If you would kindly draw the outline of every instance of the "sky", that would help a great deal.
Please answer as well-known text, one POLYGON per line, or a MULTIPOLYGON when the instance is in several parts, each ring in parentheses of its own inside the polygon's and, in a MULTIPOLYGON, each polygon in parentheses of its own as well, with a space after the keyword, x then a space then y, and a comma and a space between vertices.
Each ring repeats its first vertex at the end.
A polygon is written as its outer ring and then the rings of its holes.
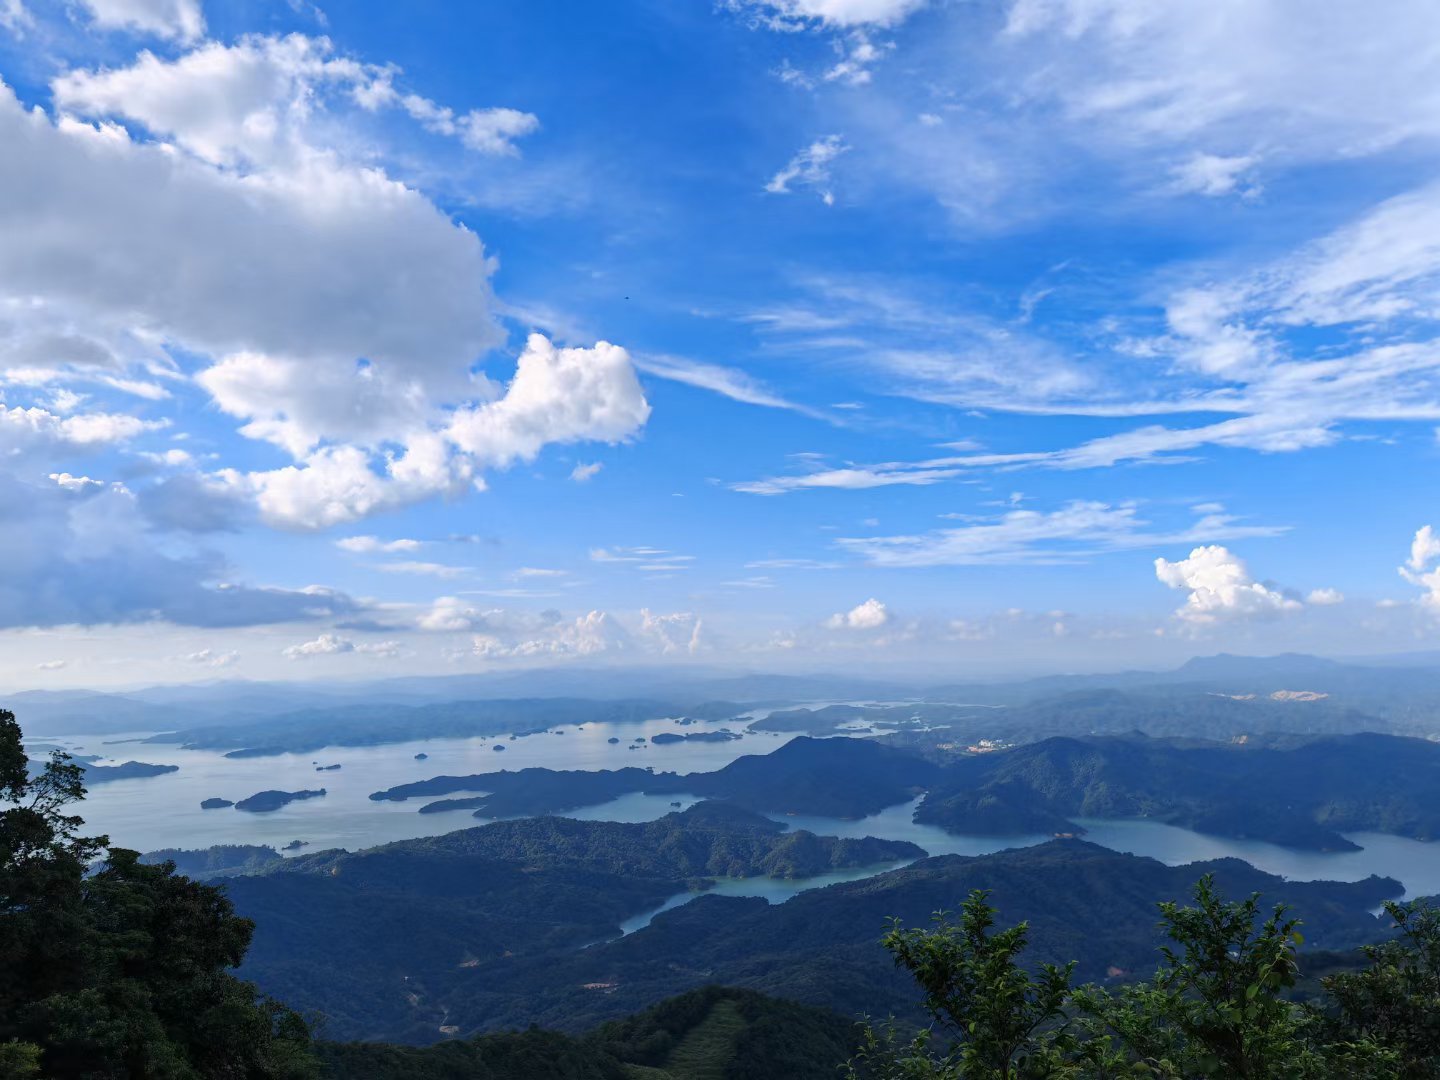
POLYGON ((302 0, 0 0, 0 684, 17 690, 233 678, 300 679, 497 671, 555 664, 711 664, 762 670, 982 673, 1159 666, 1215 651, 1352 655, 1440 646, 1440 540, 1433 479, 1440 450, 1440 41, 1440 7, 1417 0, 1173 0, 673 0, 312 3, 302 0))

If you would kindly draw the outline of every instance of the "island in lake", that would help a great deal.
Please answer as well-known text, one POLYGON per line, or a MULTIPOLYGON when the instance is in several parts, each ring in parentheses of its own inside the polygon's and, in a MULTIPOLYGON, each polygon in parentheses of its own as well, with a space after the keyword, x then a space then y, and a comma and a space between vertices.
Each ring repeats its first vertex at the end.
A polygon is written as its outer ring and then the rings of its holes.
POLYGON ((305 790, 294 792, 271 790, 260 792, 236 803, 234 809, 250 812, 273 812, 292 802, 325 796, 327 792, 324 788, 316 790, 305 790))
POLYGON ((115 766, 98 766, 81 762, 81 766, 84 771, 84 779, 87 785, 129 779, 148 778, 175 772, 179 770, 179 766, 146 763, 131 760, 115 766))

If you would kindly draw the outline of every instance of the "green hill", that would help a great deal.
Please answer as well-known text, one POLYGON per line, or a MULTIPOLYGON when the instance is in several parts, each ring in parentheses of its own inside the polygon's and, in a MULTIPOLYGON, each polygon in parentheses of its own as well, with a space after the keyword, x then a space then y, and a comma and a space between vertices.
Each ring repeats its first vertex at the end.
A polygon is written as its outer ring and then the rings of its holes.
POLYGON ((855 1049, 858 1035, 855 1022, 834 1013, 744 990, 711 986, 680 995, 625 1019, 604 1024, 582 1037, 535 1029, 484 1035, 423 1048, 377 1043, 320 1043, 318 1050, 329 1075, 341 1080, 761 1080, 832 1080, 855 1049))

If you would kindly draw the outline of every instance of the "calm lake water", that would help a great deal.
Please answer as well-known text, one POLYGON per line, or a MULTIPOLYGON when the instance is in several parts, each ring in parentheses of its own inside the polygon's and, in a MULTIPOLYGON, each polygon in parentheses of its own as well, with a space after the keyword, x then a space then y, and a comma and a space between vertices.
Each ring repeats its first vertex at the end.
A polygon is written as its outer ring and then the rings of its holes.
MULTIPOLYGON (((537 766, 591 770, 637 766, 681 773, 716 770, 741 755, 768 753, 795 736, 756 732, 732 742, 632 746, 634 739, 660 733, 714 730, 715 725, 676 726, 671 720, 585 725, 517 739, 438 739, 377 747, 334 748, 311 754, 232 760, 217 752, 115 741, 128 736, 69 736, 62 740, 75 752, 180 766, 178 773, 95 785, 82 810, 90 830, 107 833, 115 844, 143 851, 169 847, 200 848, 218 844, 266 844, 279 848, 296 839, 307 841, 306 852, 338 846, 353 850, 391 841, 444 833, 482 823, 466 811, 420 815, 425 798, 402 803, 369 801, 372 791, 439 775, 463 775, 537 766), (237 801, 264 789, 293 790, 326 788, 326 797, 297 802, 270 814, 248 814, 229 809, 202 811, 198 803, 214 795, 237 801), (316 765, 341 764, 339 771, 316 772, 316 765)), ((1440 845, 1371 833, 1348 834, 1363 850, 1343 853, 1302 852, 1254 841, 1228 840, 1150 821, 1081 820, 1088 840, 1114 850, 1152 857, 1171 865, 1232 856, 1289 879, 1353 881, 1374 874, 1399 878, 1409 896, 1440 894, 1440 845)), ((1045 841, 1049 836, 1001 837, 956 836, 911 820, 917 799, 855 821, 772 814, 775 821, 824 835, 910 840, 930 854, 979 855, 1045 841)), ((796 880, 753 878, 718 882, 713 892, 781 902, 803 890, 867 877, 905 864, 891 863, 796 880)), ((697 800, 690 796, 633 794, 567 814, 581 819, 635 822, 652 820, 697 800)), ((636 916, 623 927, 627 933, 647 924, 654 915, 694 898, 684 892, 669 899, 662 908, 636 916)))
MULTIPOLYGON (((586 725, 518 738, 437 739, 374 747, 330 748, 318 752, 229 760, 219 751, 187 750, 171 745, 118 741, 145 735, 71 735, 60 738, 74 753, 107 755, 103 765, 128 760, 177 765, 180 771, 152 778, 115 781, 92 786, 82 809, 89 829, 108 834, 114 844, 143 851, 165 848, 202 848, 219 844, 266 844, 279 848, 297 838, 308 842, 307 852, 330 847, 355 849, 393 841, 448 832, 480 824, 468 810, 422 815, 416 812, 430 798, 398 802, 371 802, 371 792, 440 775, 467 775, 540 766, 561 770, 590 770, 644 767, 683 773, 714 770, 745 754, 767 753, 795 736, 754 733, 735 741, 629 746, 636 737, 712 730, 723 725, 678 726, 669 720, 586 725), (251 814, 230 809, 200 810, 200 801, 214 796, 236 801, 267 789, 292 791, 325 788, 326 797, 294 802, 273 813, 251 814), (317 772, 316 765, 341 764, 340 770, 317 772)), ((680 797, 629 795, 602 806, 570 813, 574 817, 624 821, 651 820, 671 811, 680 797)))

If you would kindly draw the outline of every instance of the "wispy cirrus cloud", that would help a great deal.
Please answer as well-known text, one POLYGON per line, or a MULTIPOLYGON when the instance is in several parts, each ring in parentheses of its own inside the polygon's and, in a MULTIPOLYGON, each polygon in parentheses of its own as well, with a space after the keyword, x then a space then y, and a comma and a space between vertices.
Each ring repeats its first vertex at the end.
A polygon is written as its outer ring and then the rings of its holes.
POLYGON ((836 545, 874 565, 892 567, 1065 564, 1082 562, 1102 553, 1175 544, 1279 536, 1288 531, 1288 526, 1248 524, 1216 508, 1209 508, 1179 527, 1163 528, 1142 517, 1139 505, 1076 501, 1054 511, 1015 510, 996 516, 976 516, 964 525, 919 534, 839 539, 836 545))

